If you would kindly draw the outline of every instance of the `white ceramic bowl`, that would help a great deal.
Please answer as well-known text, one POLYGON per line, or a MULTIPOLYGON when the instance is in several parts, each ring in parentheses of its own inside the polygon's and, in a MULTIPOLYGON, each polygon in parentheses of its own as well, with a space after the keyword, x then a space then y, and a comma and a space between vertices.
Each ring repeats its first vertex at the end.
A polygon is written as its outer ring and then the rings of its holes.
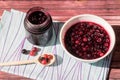
POLYGON ((91 63, 96 62, 104 58, 108 55, 110 54, 114 47, 115 43, 115 34, 113 29, 109 23, 100 17, 99 17, 95 15, 88 14, 85 14, 81 15, 75 16, 71 18, 67 21, 65 23, 62 27, 61 31, 60 32, 60 42, 62 47, 65 51, 65 52, 74 58, 80 61, 91 63), (64 38, 65 35, 67 30, 73 25, 81 21, 84 21, 93 22, 97 24, 101 25, 101 27, 103 27, 107 32, 110 37, 110 46, 106 54, 103 56, 99 58, 95 59, 88 60, 76 57, 69 52, 68 51, 65 47, 64 38))

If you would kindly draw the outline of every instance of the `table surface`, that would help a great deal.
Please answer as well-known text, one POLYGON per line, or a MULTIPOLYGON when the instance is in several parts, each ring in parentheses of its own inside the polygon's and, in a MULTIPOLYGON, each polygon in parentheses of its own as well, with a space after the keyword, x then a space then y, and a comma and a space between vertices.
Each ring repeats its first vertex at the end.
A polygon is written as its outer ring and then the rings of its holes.
MULTIPOLYGON (((25 12, 27 12, 28 9, 35 6, 40 6, 46 8, 50 14, 51 14, 53 19, 56 20, 62 21, 64 22, 73 16, 81 14, 94 14, 99 16, 107 20, 112 26, 115 31, 116 35, 116 45, 114 50, 111 64, 110 69, 109 75, 108 76, 108 80, 120 80, 120 40, 120 34, 119 36, 120 30, 120 0, 82 0, 74 1, 76 0, 64 1, 66 0, 62 1, 42 1, 26 0, 22 1, 14 0, 15 1, 9 0, 2 0, 4 1, 0 1, 0 15, 2 15, 3 11, 6 10, 10 10, 12 8, 25 12)), ((10 80, 15 79, 15 80, 19 79, 20 80, 30 80, 30 79, 15 75, 3 72, 0 71, 0 79, 10 80)))

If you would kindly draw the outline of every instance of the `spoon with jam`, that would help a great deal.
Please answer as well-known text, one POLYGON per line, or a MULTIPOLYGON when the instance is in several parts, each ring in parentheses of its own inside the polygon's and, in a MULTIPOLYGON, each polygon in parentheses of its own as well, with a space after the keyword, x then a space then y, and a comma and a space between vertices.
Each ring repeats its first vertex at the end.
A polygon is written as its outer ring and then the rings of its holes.
POLYGON ((12 62, 8 62, 0 63, 0 66, 8 66, 17 65, 30 64, 34 63, 39 64, 44 66, 48 66, 53 64, 55 61, 55 55, 51 53, 46 53, 41 55, 40 55, 35 58, 36 59, 30 60, 16 61, 12 62))

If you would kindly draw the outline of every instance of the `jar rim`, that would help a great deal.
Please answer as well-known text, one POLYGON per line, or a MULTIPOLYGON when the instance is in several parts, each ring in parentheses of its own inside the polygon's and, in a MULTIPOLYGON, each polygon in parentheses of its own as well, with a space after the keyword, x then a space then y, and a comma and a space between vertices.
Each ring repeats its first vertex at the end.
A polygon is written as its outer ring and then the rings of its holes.
POLYGON ((27 14, 26 14, 25 20, 24 20, 25 27, 30 32, 34 34, 39 34, 39 33, 42 33, 45 32, 46 30, 49 29, 50 26, 51 26, 52 23, 52 19, 50 15, 46 10, 45 8, 42 8, 42 7, 34 7, 29 9, 29 10, 27 11, 27 14), (33 12, 35 12, 35 11, 40 11, 43 12, 47 16, 47 19, 45 20, 46 21, 40 24, 33 24, 28 20, 30 14, 32 14, 33 12), (49 26, 50 25, 50 26, 49 26))
POLYGON ((33 28, 39 28, 41 26, 45 26, 43 25, 48 24, 46 23, 50 21, 50 15, 46 10, 45 8, 39 7, 32 7, 34 8, 30 8, 27 12, 26 18, 27 22, 31 25, 32 25, 36 26, 33 28), (44 13, 47 17, 47 20, 44 22, 40 24, 32 24, 28 19, 30 14, 31 14, 36 11, 40 11, 44 13))

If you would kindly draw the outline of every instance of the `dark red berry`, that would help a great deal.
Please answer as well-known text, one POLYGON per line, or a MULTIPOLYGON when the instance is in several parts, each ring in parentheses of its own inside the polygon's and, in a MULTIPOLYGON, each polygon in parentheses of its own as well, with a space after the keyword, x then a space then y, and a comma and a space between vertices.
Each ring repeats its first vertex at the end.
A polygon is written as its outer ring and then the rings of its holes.
POLYGON ((84 52, 85 51, 88 50, 84 47, 82 48, 84 52))
POLYGON ((38 49, 37 47, 33 47, 32 49, 35 53, 36 51, 37 53, 38 49))
POLYGON ((30 53, 28 53, 32 56, 35 56, 36 54, 36 52, 34 51, 30 51, 30 53))
POLYGON ((48 58, 48 54, 44 54, 43 56, 44 58, 48 58))
POLYGON ((104 43, 104 47, 105 45, 106 47, 110 45, 108 43, 104 43))
POLYGON ((84 42, 87 42, 88 39, 85 37, 83 39, 84 42))
POLYGON ((101 57, 105 54, 101 52, 99 55, 100 55, 101 57))
POLYGON ((97 42, 101 42, 102 40, 103 39, 99 38, 98 37, 97 42))
POLYGON ((39 60, 40 61, 45 60, 45 58, 44 57, 40 57, 39 60))
POLYGON ((76 40, 75 43, 78 44, 79 44, 79 40, 76 40))
POLYGON ((45 65, 47 64, 47 61, 46 60, 42 60, 41 63, 45 65))
POLYGON ((81 46, 84 46, 85 44, 86 43, 81 43, 81 46))
POLYGON ((48 59, 53 59, 53 56, 52 55, 48 55, 48 59))
POLYGON ((106 42, 109 42, 109 39, 106 39, 106 42))
POLYGON ((26 49, 22 49, 21 53, 22 52, 24 54, 28 54, 28 51, 26 49))
POLYGON ((92 55, 91 54, 87 54, 87 58, 90 59, 92 59, 92 55))
POLYGON ((89 26, 95 25, 93 23, 89 23, 89 26))
POLYGON ((79 34, 82 35, 83 33, 84 32, 80 31, 79 34))
POLYGON ((72 33, 72 36, 76 35, 74 34, 76 33, 72 33))
POLYGON ((48 58, 46 58, 46 62, 49 63, 50 59, 48 58))

